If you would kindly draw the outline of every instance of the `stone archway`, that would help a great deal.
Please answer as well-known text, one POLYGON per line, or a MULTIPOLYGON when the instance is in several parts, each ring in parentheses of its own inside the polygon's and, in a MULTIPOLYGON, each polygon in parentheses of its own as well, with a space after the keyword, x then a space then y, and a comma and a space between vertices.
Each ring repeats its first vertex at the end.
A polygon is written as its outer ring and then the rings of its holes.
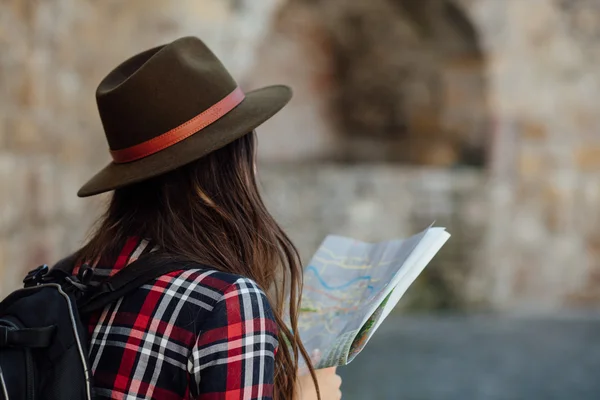
POLYGON ((253 86, 277 82, 287 82, 296 89, 296 97, 284 113, 266 126, 263 134, 270 137, 262 150, 263 158, 279 161, 299 159, 322 159, 349 162, 386 162, 447 167, 461 165, 482 166, 487 164, 488 116, 484 55, 480 49, 476 31, 460 8, 450 0, 375 0, 368 2, 354 2, 350 0, 290 0, 282 6, 262 44, 256 68, 248 74, 247 83, 253 86))

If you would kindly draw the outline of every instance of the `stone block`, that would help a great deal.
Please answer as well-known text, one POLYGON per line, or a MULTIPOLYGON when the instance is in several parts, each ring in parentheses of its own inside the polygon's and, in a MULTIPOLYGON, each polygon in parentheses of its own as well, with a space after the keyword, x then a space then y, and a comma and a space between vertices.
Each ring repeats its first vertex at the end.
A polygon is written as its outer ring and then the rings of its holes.
POLYGON ((542 123, 534 121, 527 121, 522 124, 521 129, 521 135, 524 140, 539 141, 543 141, 541 140, 547 139, 548 135, 546 127, 542 123))
POLYGON ((24 114, 16 116, 12 116, 7 119, 9 132, 6 142, 7 146, 6 148, 22 154, 43 151, 47 144, 46 139, 43 134, 43 130, 36 122, 35 118, 29 114, 24 114))
POLYGON ((7 237, 19 223, 24 224, 28 224, 27 214, 29 202, 27 195, 27 171, 24 161, 18 156, 4 152, 0 152, 0 237, 7 237))
POLYGON ((540 152, 534 152, 526 150, 521 150, 518 159, 518 171, 520 178, 525 180, 538 179, 543 175, 548 172, 546 169, 546 165, 544 157, 544 154, 540 154, 540 152))
POLYGON ((576 165, 580 171, 585 172, 600 172, 600 145, 591 145, 593 144, 587 146, 578 148, 575 152, 575 159, 576 165))

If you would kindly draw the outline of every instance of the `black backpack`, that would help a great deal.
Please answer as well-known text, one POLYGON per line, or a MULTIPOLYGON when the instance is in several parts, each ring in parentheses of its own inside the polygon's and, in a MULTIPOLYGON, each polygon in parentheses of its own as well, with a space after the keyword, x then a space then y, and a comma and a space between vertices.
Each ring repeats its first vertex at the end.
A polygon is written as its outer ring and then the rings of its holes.
POLYGON ((44 265, 29 272, 24 280, 24 288, 13 292, 0 303, 0 400, 93 400, 93 383, 88 361, 87 328, 81 317, 85 318, 89 313, 102 308, 146 283, 170 272, 186 269, 203 267, 196 264, 153 257, 149 255, 135 261, 101 284, 91 285, 93 270, 84 264, 76 277, 71 275, 74 262, 73 256, 61 261, 51 269, 44 265))

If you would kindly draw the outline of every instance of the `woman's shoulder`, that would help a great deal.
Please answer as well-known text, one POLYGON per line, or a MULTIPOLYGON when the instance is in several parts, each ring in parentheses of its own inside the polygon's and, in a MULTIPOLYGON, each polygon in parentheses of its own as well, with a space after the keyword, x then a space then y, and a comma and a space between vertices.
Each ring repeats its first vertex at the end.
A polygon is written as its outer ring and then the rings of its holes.
POLYGON ((207 309, 213 309, 221 304, 236 302, 240 304, 249 304, 253 306, 258 306, 270 314, 270 306, 265 293, 253 279, 240 275, 203 267, 179 270, 163 275, 157 279, 156 284, 164 286, 164 290, 183 294, 186 299, 207 309))
POLYGON ((274 337, 278 331, 274 311, 265 293, 254 280, 248 277, 216 270, 203 268, 196 268, 176 271, 160 277, 157 281, 157 285, 165 284, 163 290, 172 296, 177 297, 180 304, 180 317, 184 319, 186 326, 190 324, 196 326, 195 332, 213 332, 206 336, 208 340, 227 326, 237 326, 241 323, 257 323, 274 337))
POLYGON ((184 285, 189 287, 192 286, 198 289, 203 288, 211 291, 206 293, 211 297, 219 298, 236 289, 248 289, 262 291, 256 282, 251 278, 210 268, 198 266, 197 268, 190 268, 177 270, 159 277, 158 280, 167 283, 171 286, 184 285))

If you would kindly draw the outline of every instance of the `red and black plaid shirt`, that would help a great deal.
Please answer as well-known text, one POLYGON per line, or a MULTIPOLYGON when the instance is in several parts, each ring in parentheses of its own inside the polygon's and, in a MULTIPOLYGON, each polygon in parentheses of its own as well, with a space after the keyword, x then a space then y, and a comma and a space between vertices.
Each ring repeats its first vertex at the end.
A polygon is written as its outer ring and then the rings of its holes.
MULTIPOLYGON (((142 287, 91 316, 89 324, 89 357, 94 378, 95 394, 97 399, 176 399, 229 400, 272 399, 274 368, 274 356, 277 346, 277 326, 271 309, 265 295, 251 279, 212 270, 195 269, 169 273, 142 287)), ((109 263, 101 262, 95 267, 94 279, 101 279, 113 275, 142 255, 153 250, 151 244, 144 240, 129 239, 116 259, 109 263)))

